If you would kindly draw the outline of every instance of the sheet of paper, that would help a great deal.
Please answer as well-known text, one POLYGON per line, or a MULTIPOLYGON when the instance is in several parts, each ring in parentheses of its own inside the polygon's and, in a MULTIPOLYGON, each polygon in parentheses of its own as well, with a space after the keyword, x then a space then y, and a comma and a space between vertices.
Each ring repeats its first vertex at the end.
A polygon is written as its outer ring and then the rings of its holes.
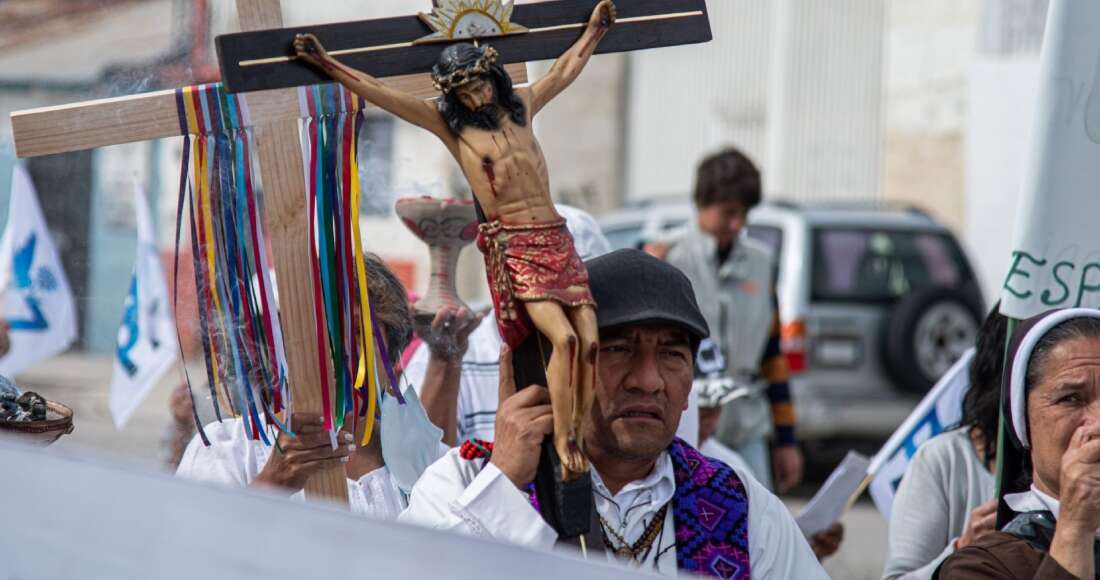
POLYGON ((846 457, 837 467, 814 496, 797 517, 796 521, 803 533, 807 537, 826 529, 838 520, 847 508, 851 497, 860 487, 870 464, 870 458, 850 450, 846 457))

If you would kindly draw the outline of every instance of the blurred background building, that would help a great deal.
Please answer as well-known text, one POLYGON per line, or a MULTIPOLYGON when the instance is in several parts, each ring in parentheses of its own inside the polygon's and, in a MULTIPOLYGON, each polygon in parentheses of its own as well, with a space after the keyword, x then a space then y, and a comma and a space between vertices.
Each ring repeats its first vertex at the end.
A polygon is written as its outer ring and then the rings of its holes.
MULTIPOLYGON (((804 203, 831 202, 915 205, 947 224, 967 245, 988 297, 995 295, 1007 265, 1016 194, 1031 121, 1037 62, 1048 0, 712 0, 708 2, 715 39, 711 44, 596 57, 576 84, 540 114, 535 127, 547 156, 555 197, 601 215, 630 203, 689 196, 697 160, 722 146, 735 145, 749 152, 763 168, 768 197, 804 203)), ((212 38, 237 29, 234 3, 201 0, 9 0, 0 4, 0 218, 4 217, 13 154, 8 116, 10 111, 217 80, 212 38)), ((170 139, 27 160, 80 301, 83 348, 102 353, 113 346, 135 244, 131 187, 136 180, 156 195, 162 245, 171 254, 180 139, 170 139)), ((427 252, 391 213, 394 199, 407 196, 470 196, 457 167, 433 136, 374 110, 368 119, 362 173, 369 201, 363 211, 367 246, 385 257, 413 289, 427 284, 427 252)), ((323 3, 283 0, 287 26, 397 15, 428 7, 402 0, 330 0, 323 3)), ((470 248, 461 261, 460 291, 473 303, 486 304, 479 254, 470 248)), ((551 63, 532 63, 528 74, 537 78, 551 63)))

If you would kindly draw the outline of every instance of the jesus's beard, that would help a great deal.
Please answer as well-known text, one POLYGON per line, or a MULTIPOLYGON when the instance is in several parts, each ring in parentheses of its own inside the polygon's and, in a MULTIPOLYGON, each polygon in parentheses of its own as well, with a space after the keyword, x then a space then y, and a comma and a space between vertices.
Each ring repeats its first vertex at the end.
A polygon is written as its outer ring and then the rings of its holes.
POLYGON ((487 131, 497 131, 500 127, 500 106, 495 102, 486 105, 477 110, 472 110, 466 107, 457 99, 450 99, 445 110, 441 112, 447 122, 455 132, 459 133, 468 126, 487 131))

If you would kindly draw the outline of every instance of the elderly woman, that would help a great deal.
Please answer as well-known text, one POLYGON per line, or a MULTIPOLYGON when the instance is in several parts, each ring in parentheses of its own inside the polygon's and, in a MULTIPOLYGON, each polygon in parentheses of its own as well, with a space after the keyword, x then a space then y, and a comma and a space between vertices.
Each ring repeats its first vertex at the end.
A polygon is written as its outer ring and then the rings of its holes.
POLYGON ((1012 442, 1025 451, 1030 473, 1030 490, 1006 496, 1005 501, 1017 514, 1003 530, 985 536, 948 558, 938 573, 941 579, 1091 579, 1096 577, 1097 532, 1100 527, 1100 311, 1083 309, 1054 310, 1026 321, 1014 334, 1009 349, 1009 395, 1006 408, 1012 442))

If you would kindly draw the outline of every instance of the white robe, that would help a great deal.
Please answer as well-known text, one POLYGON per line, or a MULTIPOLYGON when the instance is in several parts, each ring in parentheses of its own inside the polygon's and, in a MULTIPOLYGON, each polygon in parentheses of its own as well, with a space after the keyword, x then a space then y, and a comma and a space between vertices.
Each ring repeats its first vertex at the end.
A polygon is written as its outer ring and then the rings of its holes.
MULTIPOLYGON (((557 540, 557 534, 530 505, 527 495, 519 489, 494 465, 482 459, 470 461, 460 458, 459 449, 453 449, 426 471, 412 491, 408 507, 398 520, 441 530, 448 530, 543 550, 553 550, 557 540)), ((744 483, 749 503, 748 529, 750 561, 753 579, 803 579, 828 578, 785 506, 772 494, 740 469, 733 468, 744 483)), ((629 542, 635 542, 659 509, 673 497, 675 487, 672 463, 666 451, 658 460, 653 472, 643 480, 630 483, 612 498, 594 469, 593 476, 597 513, 629 542)), ((642 567, 669 576, 677 575, 674 524, 670 506, 663 531, 642 567)), ((604 556, 614 561, 611 550, 604 556)))
MULTIPOLYGON (((241 418, 208 424, 204 429, 211 443, 210 447, 205 446, 197 434, 189 444, 176 471, 177 476, 197 481, 208 482, 234 487, 246 487, 254 481, 267 462, 273 449, 262 442, 248 439, 244 431, 241 418)), ((365 474, 357 480, 347 479, 350 510, 355 513, 383 520, 394 520, 407 505, 385 466, 365 474)), ((294 500, 303 501, 304 493, 300 491, 291 496, 294 500)))

